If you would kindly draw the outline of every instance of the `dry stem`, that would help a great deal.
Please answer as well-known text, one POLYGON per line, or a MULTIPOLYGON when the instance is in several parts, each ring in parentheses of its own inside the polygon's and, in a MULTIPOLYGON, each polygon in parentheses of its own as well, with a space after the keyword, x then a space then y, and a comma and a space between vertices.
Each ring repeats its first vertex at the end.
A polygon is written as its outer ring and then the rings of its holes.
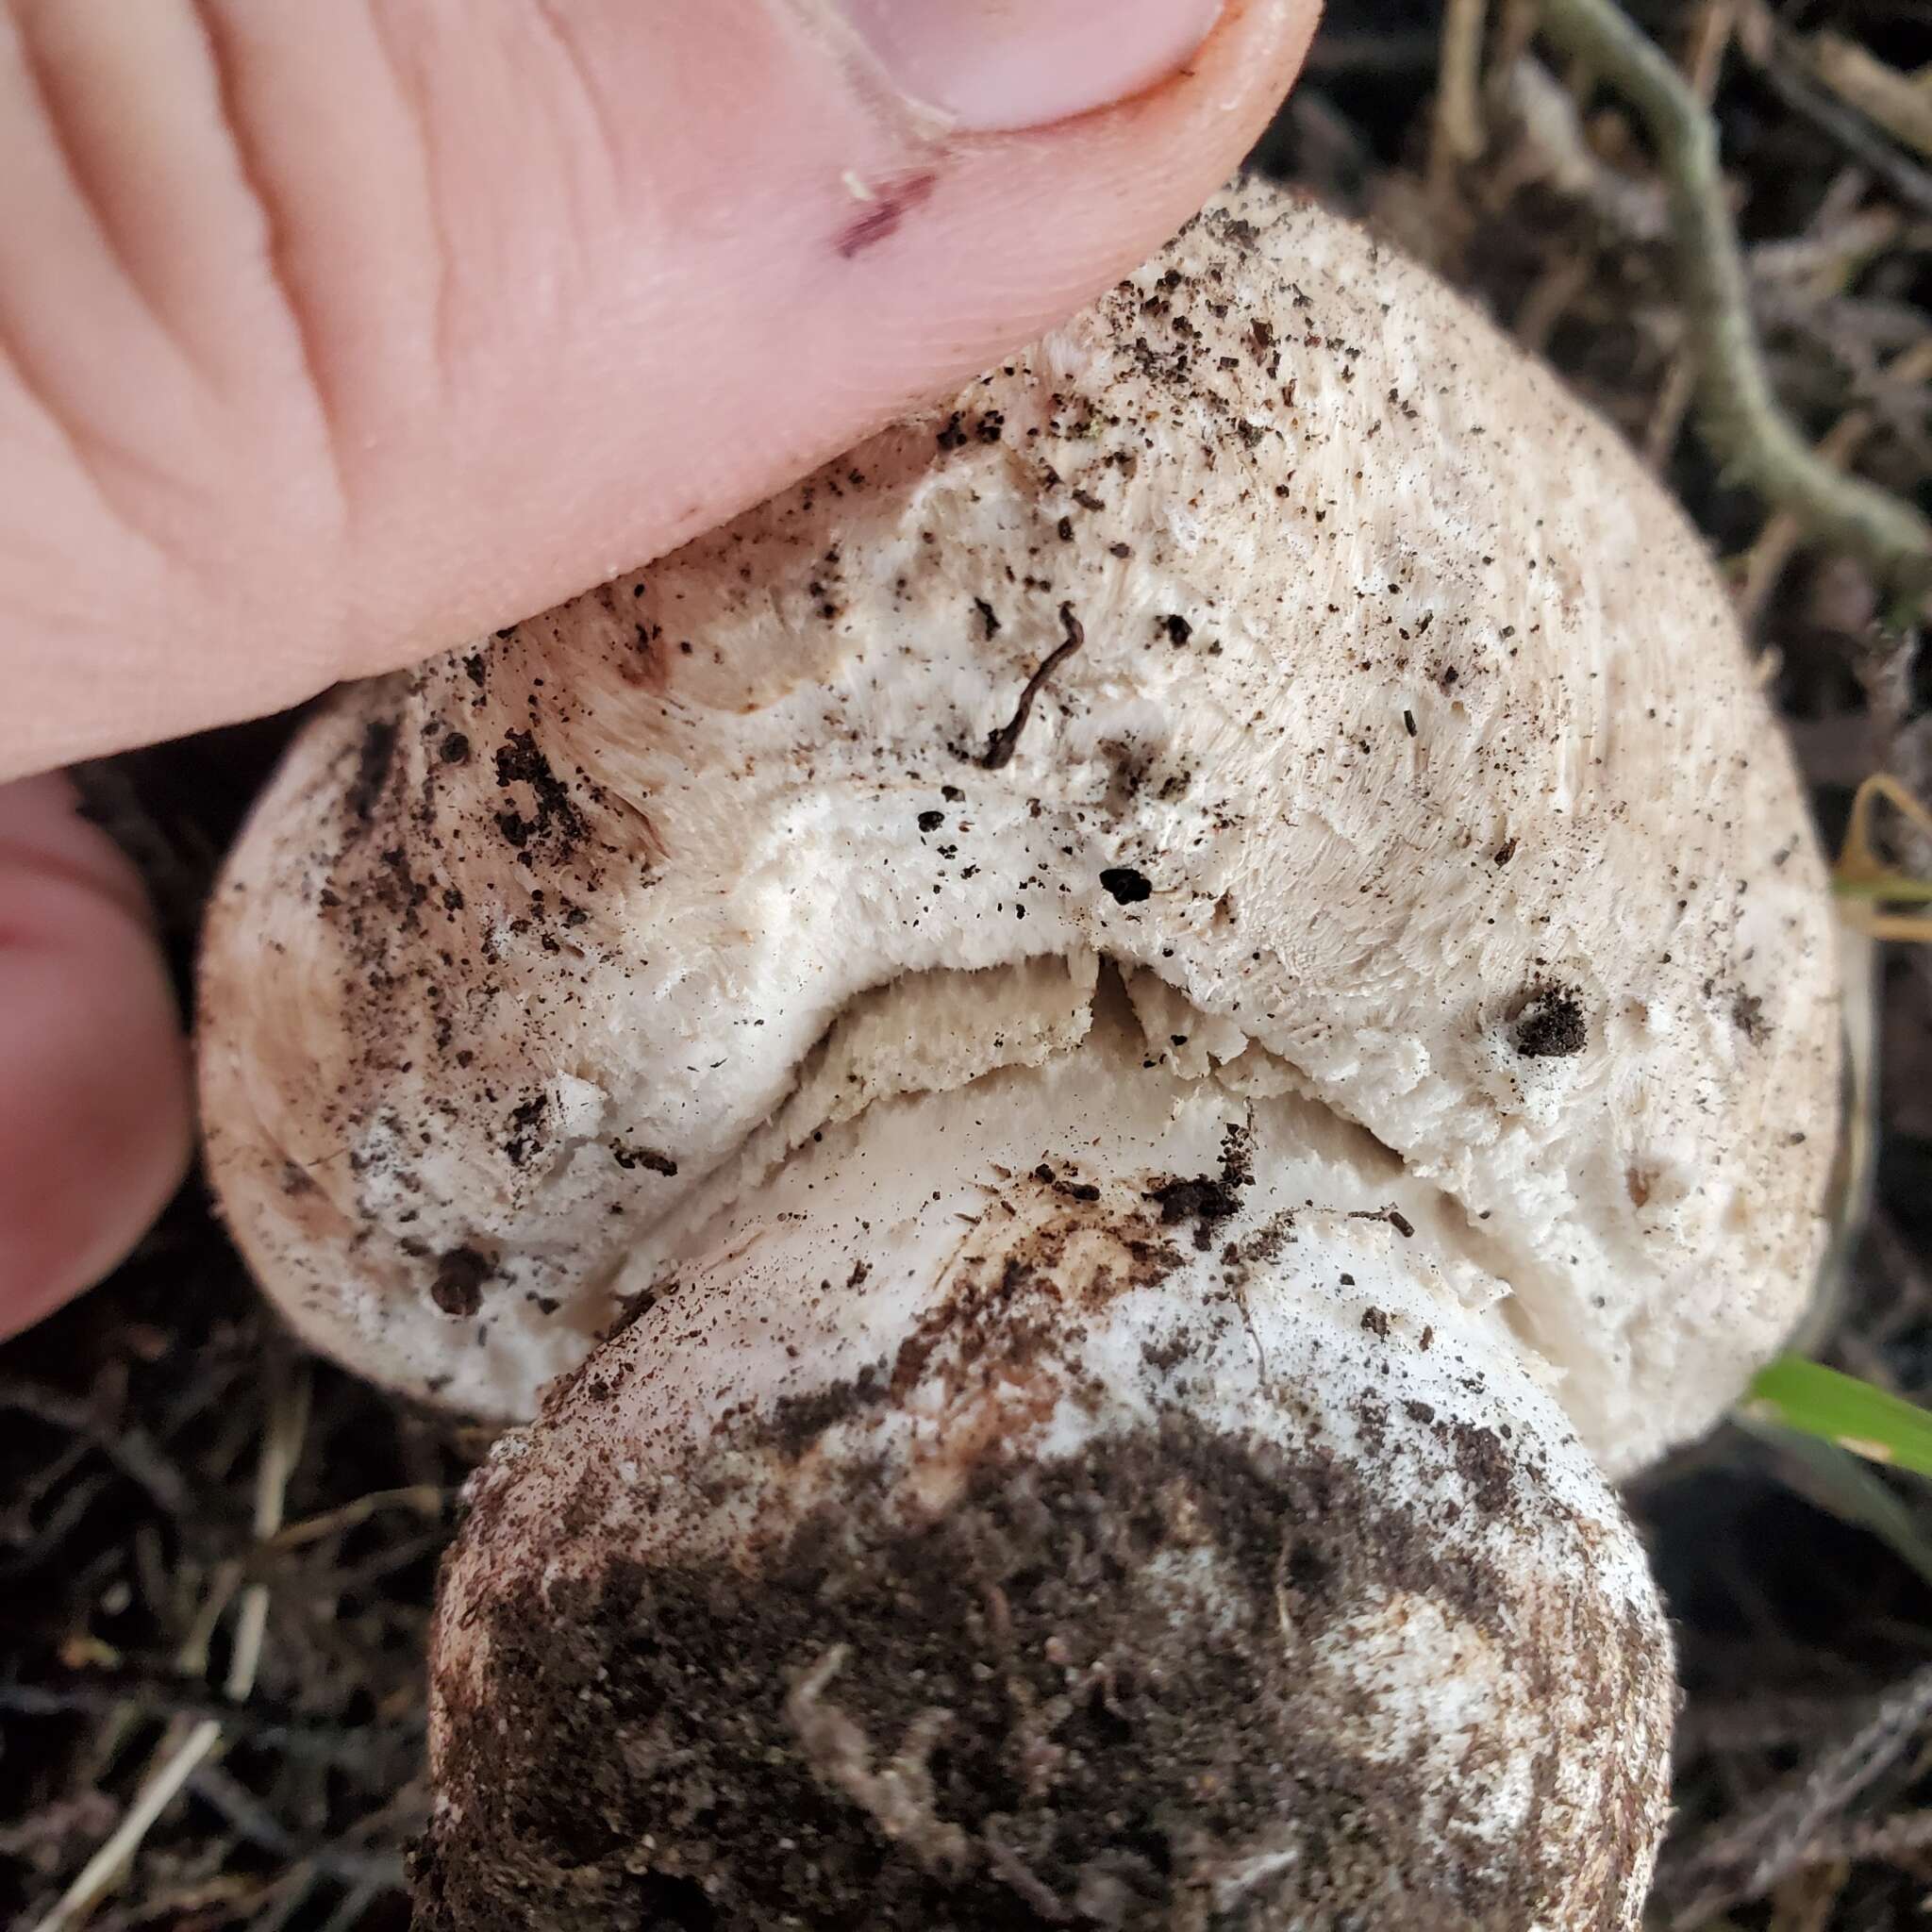
POLYGON ((1558 49, 1616 87, 1647 125, 1670 184, 1672 223, 1688 329, 1698 359, 1704 433, 1735 477, 1797 518, 1813 541, 1858 555, 1891 590, 1917 602, 1932 591, 1932 526, 1916 510, 1866 481, 1840 475, 1820 458, 1784 413, 1771 385, 1750 310, 1747 271, 1725 200, 1715 125, 1690 84, 1612 0, 1542 0, 1543 29, 1558 49))

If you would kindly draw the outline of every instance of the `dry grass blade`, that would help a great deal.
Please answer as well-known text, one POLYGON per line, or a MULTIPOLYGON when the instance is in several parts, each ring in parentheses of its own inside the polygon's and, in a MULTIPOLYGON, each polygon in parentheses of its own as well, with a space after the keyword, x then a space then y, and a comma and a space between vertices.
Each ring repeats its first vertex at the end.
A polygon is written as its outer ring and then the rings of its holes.
POLYGON ((1808 44, 1813 65, 1822 81, 1890 134, 1932 158, 1932 93, 1913 78, 1874 57, 1868 49, 1844 36, 1827 31, 1816 35, 1808 44))
POLYGON ((1700 102, 1708 108, 1714 96, 1725 57, 1735 30, 1739 0, 1703 0, 1683 66, 1690 87, 1700 102))
POLYGON ((1695 1932, 1718 1913, 1766 1895, 1795 1869, 1816 1860, 1812 1849, 1850 1807, 1920 1741, 1932 1716, 1932 1666, 1920 1670, 1886 1696, 1852 1735, 1789 1776, 1744 1812, 1667 1851, 1659 1871, 1656 1906, 1671 1932, 1695 1932))
POLYGON ((1820 1856, 1849 1860, 1874 1859, 1889 1863, 1932 1851, 1932 1809, 1911 1809, 1876 1820, 1852 1822, 1824 1834, 1813 1848, 1820 1856))
POLYGON ((420 1736, 421 1724, 411 1720, 390 1724, 347 1725, 233 1701, 173 1682, 105 1675, 35 1683, 0 1682, 0 1715, 44 1716, 78 1714, 106 1718, 133 1714, 150 1720, 214 1721, 228 1736, 292 1760, 318 1763, 355 1762, 420 1736))
POLYGON ((1886 131, 1822 82, 1804 44, 1787 31, 1763 0, 1741 0, 1740 44, 1780 98, 1877 175, 1902 202, 1923 213, 1932 213, 1932 174, 1898 149, 1886 131))
POLYGON ((439 1518, 452 1505, 458 1491, 452 1489, 425 1484, 365 1494, 326 1512, 289 1525, 264 1541, 265 1549, 289 1550, 358 1527, 384 1510, 403 1510, 428 1518, 439 1518))
POLYGON ((1481 94, 1484 37, 1489 8, 1488 0, 1448 0, 1444 13, 1432 171, 1440 179, 1443 170, 1477 159, 1487 145, 1481 94))
MULTIPOLYGON (((202 1718, 152 1774, 119 1826, 87 1863, 34 1932, 75 1932, 119 1882, 150 1829, 223 1740, 222 1719, 202 1718)), ((254 1525, 257 1541, 266 1541, 280 1527, 288 1484, 299 1456, 307 1423, 310 1387, 307 1370, 299 1368, 272 1407, 258 1465, 254 1525)), ((225 1690, 228 1701, 244 1702, 254 1686, 267 1616, 269 1592, 266 1584, 254 1584, 243 1592, 225 1690)))
POLYGON ((1888 864, 1878 856, 1874 840, 1874 822, 1879 802, 1889 804, 1922 832, 1932 833, 1932 814, 1891 774, 1878 772, 1868 778, 1857 791, 1834 881, 1844 920, 1874 939, 1932 943, 1932 913, 1904 913, 1883 909, 1889 905, 1932 903, 1932 883, 1907 874, 1888 864))

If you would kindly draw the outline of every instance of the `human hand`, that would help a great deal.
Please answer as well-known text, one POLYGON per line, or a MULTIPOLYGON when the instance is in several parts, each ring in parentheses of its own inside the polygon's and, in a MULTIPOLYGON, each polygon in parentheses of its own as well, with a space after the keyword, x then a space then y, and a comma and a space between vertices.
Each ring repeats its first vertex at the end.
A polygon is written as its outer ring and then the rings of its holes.
MULTIPOLYGON (((676 546, 1055 323, 1150 252, 1232 171, 1292 77, 1314 23, 1308 0, 350 0, 320 9, 234 0, 4 0, 0 21, 0 779, 261 713, 462 641, 676 546)), ((29 1324, 115 1265, 178 1184, 191 1142, 186 1056, 137 879, 57 776, 0 788, 0 1335, 29 1324)))

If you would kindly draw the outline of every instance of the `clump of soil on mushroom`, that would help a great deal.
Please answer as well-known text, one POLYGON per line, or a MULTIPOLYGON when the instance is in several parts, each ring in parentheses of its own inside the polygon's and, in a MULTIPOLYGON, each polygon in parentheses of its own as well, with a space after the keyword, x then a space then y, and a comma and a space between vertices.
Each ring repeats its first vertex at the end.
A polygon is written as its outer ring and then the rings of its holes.
MULTIPOLYGON (((1558 1806, 1532 1802, 1507 1839, 1439 1832, 1443 1798, 1406 1757, 1322 1756, 1310 1740, 1342 1733, 1334 1702, 1357 1696, 1308 1668, 1368 1600, 1426 1596, 1492 1634, 1516 1627, 1506 1576, 1441 1550, 1440 1525, 1366 1487, 1357 1469, 1322 1448, 1241 1448, 1177 1413, 1043 1466, 982 1466, 962 1500, 937 1521, 908 1524, 866 1493, 821 1507, 753 1566, 610 1563, 545 1590, 506 1579, 486 1607, 492 1705, 479 1717, 451 1690, 446 1810, 425 1841, 419 1876, 420 1932, 456 1924, 548 1932, 586 1922, 774 1929, 805 1924, 994 1932, 1068 1924, 1129 1929, 1185 1923, 1189 1905, 1232 1931, 1317 1910, 1334 1924, 1419 1923, 1455 1932, 1528 1924, 1545 1895, 1565 1890, 1558 1806), (1295 1764, 1293 1801, 1285 1803, 1275 1767, 1295 1764), (539 1767, 571 1764, 567 1790, 539 1767), (646 1844, 628 1823, 658 1821, 646 1844)), ((1447 1443, 1487 1518, 1533 1524, 1554 1505, 1529 1458, 1513 1458, 1493 1431, 1461 1423, 1447 1443)), ((1631 1626, 1596 1632, 1595 1654, 1641 1674, 1659 1662, 1633 1610, 1631 1626)), ((1633 1793, 1624 1821, 1634 1858, 1645 1808, 1633 1793)))
POLYGON ((1529 1058, 1566 1058, 1582 1053, 1589 1043, 1588 1021, 1583 1004, 1575 990, 1564 984, 1541 985, 1532 991, 1514 1020, 1510 1039, 1517 1054, 1529 1058))

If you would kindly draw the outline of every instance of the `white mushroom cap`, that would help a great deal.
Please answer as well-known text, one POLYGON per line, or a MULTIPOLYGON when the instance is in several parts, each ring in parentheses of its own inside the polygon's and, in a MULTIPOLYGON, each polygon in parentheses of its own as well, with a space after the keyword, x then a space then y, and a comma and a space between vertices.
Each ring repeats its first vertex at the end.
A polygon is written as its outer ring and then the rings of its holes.
POLYGON ((699 1228, 823 1124, 885 1094, 948 1088, 1071 1051, 1081 1011, 1065 962, 1098 955, 1125 974, 1156 1055, 1178 1075, 1290 1091, 1390 1149, 1442 1278, 1504 1283, 1506 1322, 1607 1469, 1625 1471, 1708 1424, 1796 1318, 1818 1250, 1838 1088, 1830 908, 1798 786, 1696 536, 1616 438, 1430 276, 1319 210, 1253 188, 1223 199, 1158 260, 1032 351, 714 536, 477 649, 350 692, 300 741, 235 856, 208 941, 202 1037, 210 1166, 238 1241, 304 1335, 384 1381, 495 1415, 524 1415, 631 1299, 684 1274, 699 1228))
POLYGON ((704 1228, 686 1274, 493 1454, 441 1594, 431 1729, 438 1802, 418 1877, 422 1931, 673 1923, 699 1897, 720 1925, 1429 1926, 1433 1932, 1635 1932, 1665 1813, 1673 1686, 1668 1632, 1634 1535, 1556 1405, 1528 1380, 1507 1329, 1470 1308, 1418 1228, 1350 1211, 1388 1158, 1306 1099, 1249 1100, 1156 1064, 1116 997, 1077 1049, 954 1093, 884 1100, 801 1150, 762 1193, 704 1228))

